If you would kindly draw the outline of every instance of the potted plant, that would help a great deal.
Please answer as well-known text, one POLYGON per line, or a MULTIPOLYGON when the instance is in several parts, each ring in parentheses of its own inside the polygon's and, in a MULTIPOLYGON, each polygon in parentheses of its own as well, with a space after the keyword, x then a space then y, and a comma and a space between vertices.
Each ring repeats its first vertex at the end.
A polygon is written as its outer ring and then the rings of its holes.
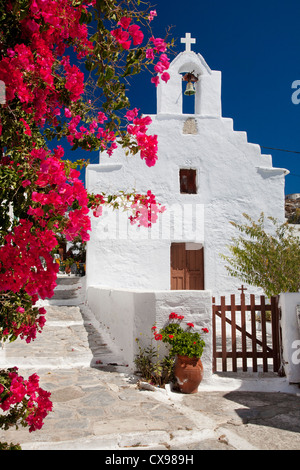
POLYGON ((72 258, 67 258, 65 261, 65 272, 66 274, 70 274, 71 270, 71 266, 73 265, 74 261, 74 259, 72 258))
MULTIPOLYGON (((153 327, 154 337, 157 341, 161 341, 171 346, 170 355, 176 357, 174 369, 174 374, 178 384, 179 388, 182 393, 196 393, 203 377, 203 365, 201 361, 201 357, 205 346, 205 342, 199 333, 195 331, 193 323, 186 323, 185 329, 180 325, 184 317, 173 312, 169 316, 169 320, 166 326, 158 331, 156 327, 153 327)), ((202 328, 203 333, 208 333, 208 328, 202 328)))

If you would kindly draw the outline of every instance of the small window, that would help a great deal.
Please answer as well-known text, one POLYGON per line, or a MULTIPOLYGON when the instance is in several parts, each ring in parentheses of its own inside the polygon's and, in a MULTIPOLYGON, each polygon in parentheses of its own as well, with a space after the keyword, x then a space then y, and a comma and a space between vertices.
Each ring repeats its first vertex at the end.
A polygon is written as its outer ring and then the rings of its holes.
POLYGON ((180 193, 185 194, 195 194, 197 193, 196 180, 196 170, 192 169, 180 169, 180 193))

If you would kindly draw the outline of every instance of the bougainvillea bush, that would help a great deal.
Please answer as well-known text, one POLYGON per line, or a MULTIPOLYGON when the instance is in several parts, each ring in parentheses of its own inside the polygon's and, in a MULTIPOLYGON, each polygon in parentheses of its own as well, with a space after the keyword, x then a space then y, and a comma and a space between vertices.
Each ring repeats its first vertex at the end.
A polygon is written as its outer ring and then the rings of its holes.
MULTIPOLYGON (((99 218, 104 205, 128 210, 131 223, 147 226, 151 225, 163 209, 150 191, 146 194, 109 194, 88 195, 80 178, 80 170, 85 163, 82 159, 73 163, 65 158, 64 145, 89 151, 104 150, 113 157, 113 152, 118 144, 127 152, 142 158, 147 166, 153 166, 157 159, 157 137, 149 133, 150 118, 142 115, 138 109, 131 109, 126 89, 130 76, 139 73, 143 68, 152 69, 152 81, 155 87, 160 80, 167 81, 169 64, 166 41, 153 35, 150 27, 157 13, 144 3, 142 11, 139 0, 9 0, 0 3, 0 79, 5 88, 5 99, 0 106, 0 303, 0 341, 12 341, 19 337, 30 343, 41 330, 46 320, 46 311, 36 306, 37 300, 52 297, 56 282, 58 264, 53 262, 53 253, 61 236, 70 241, 77 237, 83 242, 89 240, 90 214, 99 218), (50 142, 54 138, 58 143, 51 151, 50 142)), ((51 408, 48 402, 41 413, 36 411, 34 416, 42 416, 37 426, 31 412, 21 419, 22 413, 35 408, 33 395, 27 391, 35 379, 18 378, 17 371, 1 371, 0 408, 18 406, 19 419, 33 430, 40 427, 42 420, 51 408), (16 383, 23 393, 9 395, 16 383), (21 398, 24 391, 22 400, 14 403, 15 397, 21 398)), ((45 397, 42 392, 35 392, 38 401, 45 397)))
MULTIPOLYGON (((0 427, 6 430, 13 426, 17 427, 21 425, 25 427, 29 426, 29 432, 35 431, 41 429, 44 423, 44 419, 52 409, 52 403, 49 398, 51 393, 42 389, 39 385, 39 378, 37 374, 33 374, 26 380, 18 374, 16 367, 6 370, 0 370, 0 408, 4 413, 0 417, 0 427)), ((10 444, 4 443, 0 443, 0 448, 4 449, 10 444)))

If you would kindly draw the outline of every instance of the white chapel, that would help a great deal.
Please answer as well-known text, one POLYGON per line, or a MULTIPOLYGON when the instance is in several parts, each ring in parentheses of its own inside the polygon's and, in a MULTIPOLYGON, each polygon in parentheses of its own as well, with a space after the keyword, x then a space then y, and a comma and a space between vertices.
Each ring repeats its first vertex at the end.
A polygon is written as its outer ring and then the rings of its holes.
MULTIPOLYGON (((169 69, 170 79, 167 83, 161 82, 157 88, 157 114, 151 115, 152 121, 149 132, 158 136, 158 161, 151 169, 137 156, 126 156, 123 149, 118 148, 111 157, 101 152, 99 164, 92 164, 87 167, 86 178, 88 192, 114 194, 120 191, 145 193, 150 189, 157 199, 167 210, 159 216, 159 220, 149 229, 129 224, 127 212, 104 210, 102 217, 92 219, 91 239, 87 247, 87 288, 96 286, 116 290, 169 291, 191 291, 208 290, 215 296, 236 293, 241 284, 239 280, 229 276, 219 254, 226 254, 232 236, 238 235, 229 221, 240 223, 245 221, 243 212, 257 219, 261 213, 277 218, 280 223, 284 222, 284 190, 286 169, 272 167, 272 157, 261 153, 260 145, 248 143, 246 132, 234 131, 232 118, 222 118, 221 93, 221 72, 212 70, 201 55, 191 50, 195 41, 188 32, 184 38, 185 48, 172 62, 169 69), (183 100, 191 100, 194 104, 194 113, 183 114, 183 100)), ((248 288, 249 292, 256 293, 256 289, 248 288)))

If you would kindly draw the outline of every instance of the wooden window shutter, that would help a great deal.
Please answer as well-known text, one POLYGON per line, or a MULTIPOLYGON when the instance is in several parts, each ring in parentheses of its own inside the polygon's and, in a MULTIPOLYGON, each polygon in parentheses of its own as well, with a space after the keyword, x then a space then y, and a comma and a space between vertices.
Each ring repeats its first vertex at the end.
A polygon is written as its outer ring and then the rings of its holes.
POLYGON ((180 193, 185 194, 195 194, 197 193, 196 180, 196 170, 192 169, 180 169, 180 193))

